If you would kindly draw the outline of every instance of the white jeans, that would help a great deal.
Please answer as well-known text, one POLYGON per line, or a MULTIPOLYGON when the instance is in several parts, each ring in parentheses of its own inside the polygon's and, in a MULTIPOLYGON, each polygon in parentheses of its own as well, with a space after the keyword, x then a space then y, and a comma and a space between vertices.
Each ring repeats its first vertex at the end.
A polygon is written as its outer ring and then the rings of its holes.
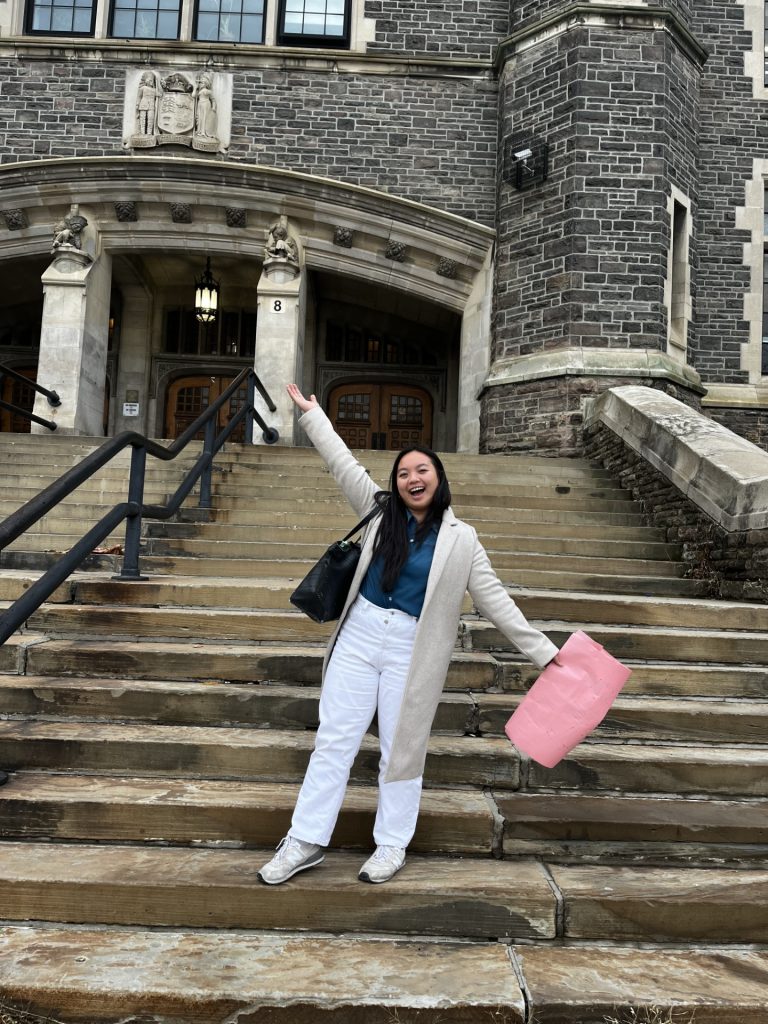
POLYGON ((380 748, 378 809, 373 833, 376 844, 405 848, 413 837, 418 813, 423 778, 391 783, 383 782, 393 741, 413 649, 417 620, 401 611, 381 609, 359 596, 352 607, 337 639, 326 673, 319 705, 319 725, 314 748, 293 815, 290 834, 296 838, 322 846, 328 846, 341 807, 352 764, 374 715, 377 710, 380 748))

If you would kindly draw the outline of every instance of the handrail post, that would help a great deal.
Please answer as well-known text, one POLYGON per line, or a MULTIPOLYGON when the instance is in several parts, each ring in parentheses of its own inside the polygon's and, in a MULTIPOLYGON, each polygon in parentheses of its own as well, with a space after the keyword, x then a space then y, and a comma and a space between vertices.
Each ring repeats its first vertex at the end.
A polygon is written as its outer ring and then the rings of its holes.
POLYGON ((200 493, 198 507, 202 509, 212 509, 212 473, 214 450, 216 435, 216 418, 212 417, 206 422, 203 449, 203 456, 207 456, 206 464, 200 479, 200 493))
POLYGON ((148 578, 139 573, 139 557, 141 533, 146 461, 146 445, 133 445, 131 462, 128 495, 129 510, 126 520, 123 566, 120 573, 113 578, 120 580, 144 580, 148 578))
POLYGON ((253 444, 253 434, 255 395, 255 373, 251 373, 248 377, 247 382, 247 402, 248 410, 246 414, 244 443, 249 446, 253 444))

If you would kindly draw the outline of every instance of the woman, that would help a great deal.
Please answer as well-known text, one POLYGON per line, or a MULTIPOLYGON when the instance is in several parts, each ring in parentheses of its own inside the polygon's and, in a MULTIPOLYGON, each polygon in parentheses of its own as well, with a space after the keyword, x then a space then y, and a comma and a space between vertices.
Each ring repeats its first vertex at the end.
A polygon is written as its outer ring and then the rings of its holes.
POLYGON ((290 829, 272 860, 262 867, 258 877, 267 884, 278 884, 322 861, 340 809, 354 757, 376 712, 381 750, 378 809, 374 829, 375 851, 358 872, 361 881, 386 883, 401 868, 416 825, 429 735, 453 651, 465 592, 469 592, 479 612, 495 624, 516 647, 541 669, 559 652, 545 635, 530 626, 497 578, 473 528, 457 519, 450 508, 450 491, 442 463, 431 450, 417 445, 396 454, 388 494, 379 491, 333 428, 313 395, 307 400, 295 384, 289 384, 286 391, 303 414, 299 421, 357 514, 362 517, 378 504, 381 510, 364 532, 361 556, 345 607, 327 649, 315 746, 295 808, 290 829))

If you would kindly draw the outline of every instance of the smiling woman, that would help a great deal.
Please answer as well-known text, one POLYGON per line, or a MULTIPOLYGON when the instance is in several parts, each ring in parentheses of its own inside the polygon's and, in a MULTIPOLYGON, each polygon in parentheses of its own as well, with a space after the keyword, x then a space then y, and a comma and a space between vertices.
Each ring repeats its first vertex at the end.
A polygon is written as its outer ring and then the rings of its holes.
POLYGON ((544 634, 530 626, 494 573, 473 528, 457 519, 450 508, 451 494, 443 464, 434 451, 416 444, 398 453, 391 472, 389 491, 380 491, 334 429, 313 395, 307 400, 295 384, 289 384, 287 393, 303 414, 300 421, 348 501, 359 516, 380 509, 364 532, 360 559, 347 601, 326 653, 315 746, 295 808, 290 829, 273 858, 258 871, 261 881, 275 885, 322 862, 340 810, 353 761, 376 713, 380 748, 378 808, 374 828, 375 852, 361 867, 358 877, 364 882, 386 883, 404 865, 406 849, 415 831, 429 734, 452 655, 465 592, 469 592, 478 610, 495 624, 515 646, 541 668, 557 656, 557 649, 544 634))

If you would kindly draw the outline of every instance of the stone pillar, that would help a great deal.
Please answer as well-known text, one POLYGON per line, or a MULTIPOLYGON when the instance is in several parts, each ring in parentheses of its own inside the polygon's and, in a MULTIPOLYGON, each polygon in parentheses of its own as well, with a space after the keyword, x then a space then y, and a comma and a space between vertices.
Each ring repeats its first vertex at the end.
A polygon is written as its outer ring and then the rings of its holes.
POLYGON ((457 438, 457 451, 471 453, 479 452, 480 426, 480 405, 479 396, 489 372, 493 283, 492 251, 489 251, 485 264, 477 275, 463 314, 461 333, 457 438))
MULTIPOLYGON (((56 421, 58 432, 96 436, 103 435, 111 282, 111 255, 103 251, 95 260, 85 251, 67 244, 58 250, 51 265, 42 276, 44 300, 39 352, 38 383, 58 392, 62 405, 52 410, 44 396, 37 395, 34 413, 56 421)), ((47 434, 47 429, 33 424, 32 431, 47 434)))
MULTIPOLYGON (((258 311, 254 362, 255 370, 277 407, 277 412, 271 412, 257 393, 256 406, 268 425, 276 428, 280 435, 279 444, 291 445, 297 442, 295 407, 286 394, 285 385, 291 382, 301 382, 305 318, 306 294, 305 274, 290 266, 277 261, 271 263, 267 260, 257 288, 258 300, 258 311)), ((260 429, 255 425, 253 443, 263 443, 260 429)))
POLYGON ((118 367, 115 394, 114 434, 130 429, 154 436, 154 419, 149 417, 150 405, 149 388, 150 370, 152 358, 150 349, 152 306, 152 298, 143 284, 132 285, 122 284, 121 289, 123 301, 118 356, 118 367), (139 405, 139 416, 127 416, 123 415, 125 403, 139 405))

